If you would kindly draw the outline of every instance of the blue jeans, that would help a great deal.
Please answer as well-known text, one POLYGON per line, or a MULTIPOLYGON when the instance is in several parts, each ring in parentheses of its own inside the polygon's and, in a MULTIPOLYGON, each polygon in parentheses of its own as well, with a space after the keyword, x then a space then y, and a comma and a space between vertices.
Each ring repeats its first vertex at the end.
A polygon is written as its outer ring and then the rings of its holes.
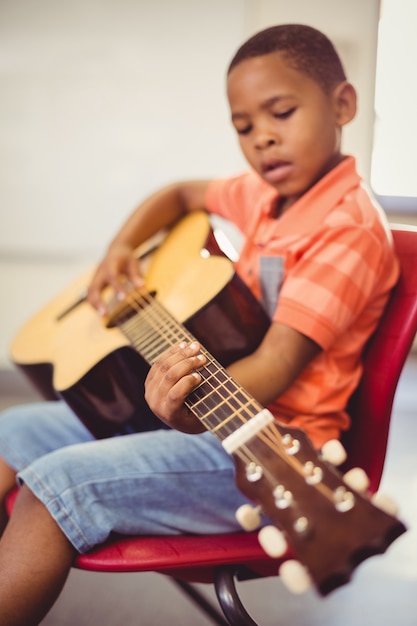
POLYGON ((188 435, 169 429, 124 435, 97 441, 63 402, 42 402, 8 409, 0 416, 0 455, 18 474, 18 483, 25 484, 46 507, 78 552, 85 552, 106 540, 112 531, 128 535, 140 534, 169 535, 185 533, 210 534, 233 532, 241 529, 234 516, 236 508, 248 501, 234 485, 234 461, 223 449, 219 441, 209 432, 198 435, 188 435))

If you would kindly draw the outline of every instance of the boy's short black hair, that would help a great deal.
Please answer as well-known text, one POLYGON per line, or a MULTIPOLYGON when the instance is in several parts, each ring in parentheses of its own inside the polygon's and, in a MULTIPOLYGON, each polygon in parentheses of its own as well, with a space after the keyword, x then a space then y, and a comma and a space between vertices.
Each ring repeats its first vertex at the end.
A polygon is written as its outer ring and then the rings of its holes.
POLYGON ((309 26, 298 24, 286 24, 271 27, 257 33, 244 43, 238 50, 229 65, 228 73, 241 62, 247 59, 275 52, 281 53, 293 68, 304 73, 314 80, 327 92, 340 83, 346 80, 346 75, 339 56, 330 40, 321 32, 309 26))

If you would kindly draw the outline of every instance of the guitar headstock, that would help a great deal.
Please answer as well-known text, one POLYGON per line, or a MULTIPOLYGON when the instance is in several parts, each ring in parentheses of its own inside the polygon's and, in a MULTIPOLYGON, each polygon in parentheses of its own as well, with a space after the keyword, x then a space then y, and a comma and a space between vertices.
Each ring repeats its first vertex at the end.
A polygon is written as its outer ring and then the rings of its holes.
POLYGON ((275 423, 265 427, 238 446, 232 453, 235 458, 237 473, 237 485, 244 494, 257 505, 276 527, 282 531, 297 560, 305 566, 312 581, 320 593, 324 595, 349 581, 353 571, 358 564, 371 555, 384 552, 393 541, 406 530, 404 524, 391 514, 374 505, 368 496, 352 488, 339 472, 314 449, 306 435, 302 431, 281 427, 275 423))

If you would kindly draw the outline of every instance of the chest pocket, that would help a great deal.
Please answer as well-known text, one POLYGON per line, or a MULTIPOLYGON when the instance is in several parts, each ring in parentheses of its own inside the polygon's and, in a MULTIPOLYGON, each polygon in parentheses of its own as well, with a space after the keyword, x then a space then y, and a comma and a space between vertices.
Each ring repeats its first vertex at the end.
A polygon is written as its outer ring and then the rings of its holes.
POLYGON ((279 295, 284 277, 284 258, 279 256, 267 257, 260 256, 260 281, 262 297, 262 304, 269 317, 272 318, 277 306, 279 295))

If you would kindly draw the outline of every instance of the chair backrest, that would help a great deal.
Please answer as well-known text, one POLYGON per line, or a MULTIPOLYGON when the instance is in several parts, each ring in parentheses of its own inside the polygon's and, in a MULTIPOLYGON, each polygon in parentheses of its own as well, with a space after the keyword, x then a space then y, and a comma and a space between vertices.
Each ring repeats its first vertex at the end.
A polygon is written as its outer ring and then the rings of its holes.
POLYGON ((348 467, 361 466, 369 476, 371 491, 376 491, 381 479, 385 458, 393 401, 398 381, 405 362, 412 346, 417 330, 417 228, 399 225, 391 225, 396 252, 400 262, 401 272, 399 281, 392 293, 386 309, 376 331, 371 338, 366 348, 364 358, 364 372, 359 386, 349 404, 349 410, 352 420, 352 427, 343 440, 348 453, 348 467))

